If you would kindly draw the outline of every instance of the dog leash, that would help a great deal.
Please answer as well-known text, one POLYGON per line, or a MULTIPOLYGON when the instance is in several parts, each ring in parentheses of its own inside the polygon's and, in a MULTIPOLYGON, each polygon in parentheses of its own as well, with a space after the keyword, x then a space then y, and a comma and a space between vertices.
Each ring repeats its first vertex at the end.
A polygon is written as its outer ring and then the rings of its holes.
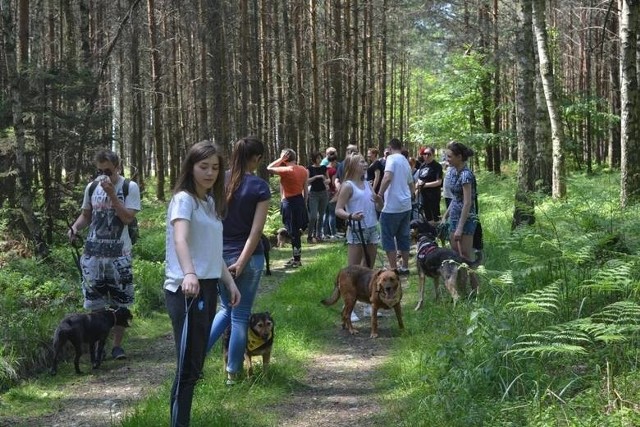
POLYGON ((188 303, 188 299, 185 294, 184 300, 185 306, 185 314, 180 343, 176 384, 176 388, 173 401, 171 427, 177 426, 178 420, 178 401, 181 378, 182 376, 187 343, 187 339, 189 327, 189 312, 195 298, 191 298, 188 303))
POLYGON ((349 226, 356 230, 360 239, 360 245, 362 245, 362 251, 364 254, 364 260, 369 268, 373 268, 373 264, 371 263, 371 259, 369 256, 369 252, 367 252, 367 245, 364 241, 364 232, 362 229, 362 221, 355 219, 351 219, 349 226), (355 221, 358 225, 357 230, 353 225, 355 221))
POLYGON ((72 257, 74 258, 74 262, 80 274, 80 278, 82 279, 83 278, 82 267, 81 269, 80 259, 81 255, 78 247, 75 243, 76 241, 80 241, 81 246, 82 244, 82 240, 80 236, 76 233, 74 231, 71 224, 67 222, 68 227, 71 232, 77 237, 74 241, 70 242, 71 245, 74 250, 72 253, 72 257))

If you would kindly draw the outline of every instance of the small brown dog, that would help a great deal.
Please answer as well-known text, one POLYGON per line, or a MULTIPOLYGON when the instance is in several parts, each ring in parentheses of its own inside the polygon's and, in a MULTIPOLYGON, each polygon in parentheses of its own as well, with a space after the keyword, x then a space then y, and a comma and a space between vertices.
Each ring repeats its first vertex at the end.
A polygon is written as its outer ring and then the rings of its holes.
MULTIPOLYGON (((263 373, 267 370, 270 360, 274 336, 274 322, 269 312, 263 312, 259 313, 254 313, 250 316, 247 337, 247 343, 244 356, 247 367, 247 375, 252 377, 253 373, 252 357, 257 356, 262 356, 263 373)), ((223 335, 223 352, 224 366, 227 367, 228 357, 228 351, 231 329, 229 326, 223 335)))
POLYGON ((416 257, 416 264, 419 275, 419 300, 414 310, 419 310, 423 307, 425 282, 427 275, 433 279, 435 296, 436 300, 439 298, 439 283, 441 276, 444 280, 444 283, 455 304, 462 294, 466 293, 466 285, 469 281, 474 292, 478 288, 476 273, 467 268, 473 269, 479 266, 483 259, 481 251, 478 254, 478 258, 473 262, 464 258, 457 253, 450 249, 438 247, 432 236, 421 236, 417 244, 416 257), (469 268, 463 267, 464 264, 469 268))
POLYGON ((345 305, 342 311, 342 329, 348 329, 349 333, 353 335, 358 333, 351 323, 351 314, 357 301, 368 303, 372 306, 371 321, 371 338, 378 338, 378 323, 377 314, 379 309, 394 309, 400 329, 404 328, 401 308, 402 290, 400 278, 396 270, 373 269, 357 265, 353 265, 341 269, 337 276, 334 289, 331 296, 321 301, 325 305, 333 305, 341 295, 345 305))

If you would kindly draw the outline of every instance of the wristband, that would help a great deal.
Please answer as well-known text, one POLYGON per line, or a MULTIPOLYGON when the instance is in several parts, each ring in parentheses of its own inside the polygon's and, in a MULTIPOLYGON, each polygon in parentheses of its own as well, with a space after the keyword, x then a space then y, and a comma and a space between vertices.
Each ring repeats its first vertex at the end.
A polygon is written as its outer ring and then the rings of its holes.
POLYGON ((197 277, 196 273, 192 272, 187 272, 189 273, 185 273, 184 276, 185 277, 188 275, 193 275, 197 277))

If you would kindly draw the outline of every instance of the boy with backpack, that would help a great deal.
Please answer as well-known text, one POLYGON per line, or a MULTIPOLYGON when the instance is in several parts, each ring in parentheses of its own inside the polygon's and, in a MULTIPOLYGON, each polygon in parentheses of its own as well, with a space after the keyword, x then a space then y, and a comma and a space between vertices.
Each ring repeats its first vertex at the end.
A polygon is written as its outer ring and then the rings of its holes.
MULTIPOLYGON (((82 286, 85 309, 95 311, 111 307, 130 307, 134 301, 134 293, 132 263, 132 247, 137 235, 137 224, 134 217, 141 208, 139 186, 134 182, 126 179, 120 175, 120 162, 117 154, 109 150, 99 150, 94 158, 98 173, 98 177, 86 186, 80 214, 68 232, 70 241, 75 242, 79 230, 89 227, 80 264, 82 272, 82 286)), ((116 326, 112 329, 114 334, 112 354, 113 359, 126 359, 122 344, 125 328, 116 326)))

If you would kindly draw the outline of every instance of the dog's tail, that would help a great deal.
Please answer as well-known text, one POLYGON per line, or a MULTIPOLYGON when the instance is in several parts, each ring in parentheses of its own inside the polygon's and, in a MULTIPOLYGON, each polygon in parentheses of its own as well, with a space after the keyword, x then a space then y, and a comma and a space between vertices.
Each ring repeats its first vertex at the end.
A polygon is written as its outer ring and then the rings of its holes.
POLYGON ((338 284, 339 274, 336 278, 335 285, 333 291, 333 293, 328 297, 321 301, 321 303, 327 306, 335 304, 338 300, 340 296, 338 284))

